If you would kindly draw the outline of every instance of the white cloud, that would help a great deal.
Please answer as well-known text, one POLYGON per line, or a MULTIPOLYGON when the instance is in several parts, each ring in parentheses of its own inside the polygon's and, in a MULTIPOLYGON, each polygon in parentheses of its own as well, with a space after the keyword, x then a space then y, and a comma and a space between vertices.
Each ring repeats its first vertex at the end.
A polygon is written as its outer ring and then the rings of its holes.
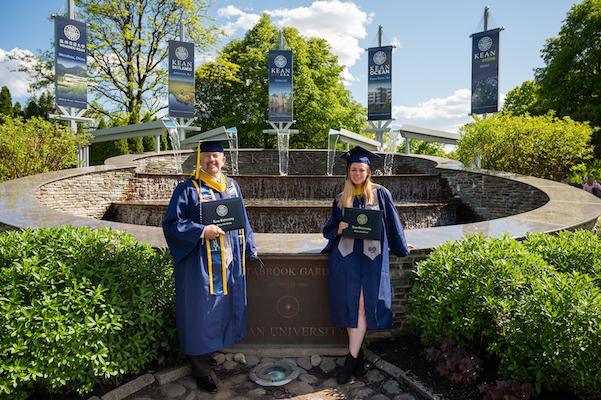
POLYGON ((230 36, 240 30, 244 31, 248 30, 254 26, 258 21, 260 19, 260 15, 246 12, 232 5, 228 5, 227 7, 221 8, 217 11, 219 16, 227 19, 233 18, 235 20, 232 22, 228 22, 223 28, 226 35, 230 36))
POLYGON ((20 67, 30 64, 30 62, 24 61, 26 57, 34 56, 32 52, 25 49, 15 48, 7 52, 5 49, 0 49, 0 86, 7 86, 10 90, 13 102, 18 101, 22 103, 31 95, 29 88, 31 82, 31 78, 27 73, 18 71, 20 67))
POLYGON ((391 45, 395 47, 396 49, 400 49, 404 47, 403 46, 402 43, 401 43, 399 38, 395 36, 392 40, 390 44, 391 45))
MULTIPOLYGON (((343 76, 346 84, 356 79, 348 72, 348 68, 354 65, 365 50, 359 46, 359 40, 367 36, 366 26, 370 24, 373 18, 373 14, 362 11, 355 3, 337 0, 327 1, 318 0, 305 7, 287 8, 280 8, 263 11, 270 15, 274 24, 278 26, 296 27, 303 36, 324 38, 330 43, 333 53, 338 56, 340 63, 346 67, 343 76)), ((260 14, 248 13, 232 5, 218 9, 218 15, 224 18, 234 20, 227 23, 224 29, 230 36, 239 30, 246 30, 252 27, 260 19, 260 14)))
POLYGON ((424 102, 420 103, 416 106, 405 106, 401 105, 392 107, 392 114, 398 124, 402 124, 406 123, 412 125, 421 126, 427 128, 438 129, 457 132, 458 128, 471 120, 469 116, 471 91, 466 88, 456 90, 453 94, 444 98, 433 98, 424 102))

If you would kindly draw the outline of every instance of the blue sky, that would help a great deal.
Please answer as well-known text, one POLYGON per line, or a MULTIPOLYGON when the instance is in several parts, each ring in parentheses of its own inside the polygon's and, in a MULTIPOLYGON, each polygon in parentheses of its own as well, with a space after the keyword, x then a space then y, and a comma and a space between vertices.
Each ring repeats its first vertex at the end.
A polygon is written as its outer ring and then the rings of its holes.
MULTIPOLYGON (((459 0, 451 1, 415 0, 297 1, 275 2, 269 1, 237 1, 215 0, 210 7, 210 13, 230 35, 223 41, 242 36, 263 12, 269 12, 276 24, 296 27, 305 35, 323 37, 330 41, 333 50, 348 67, 344 74, 345 83, 357 101, 366 105, 367 89, 366 75, 367 63, 365 48, 377 45, 377 29, 380 24, 384 26, 385 44, 395 43, 397 47, 393 57, 393 113, 396 125, 404 123, 438 129, 454 130, 469 120, 470 52, 470 34, 481 30, 483 9, 487 4, 491 10, 490 27, 502 26, 500 57, 500 92, 504 94, 525 80, 533 78, 533 69, 543 65, 540 51, 546 39, 557 35, 564 20, 574 1, 459 0)), ((7 52, 18 55, 22 52, 48 48, 53 34, 52 24, 48 17, 53 13, 65 13, 67 0, 0 0, 0 86, 8 85, 16 100, 24 101, 28 97, 26 76, 12 72, 14 62, 6 62, 7 52)))

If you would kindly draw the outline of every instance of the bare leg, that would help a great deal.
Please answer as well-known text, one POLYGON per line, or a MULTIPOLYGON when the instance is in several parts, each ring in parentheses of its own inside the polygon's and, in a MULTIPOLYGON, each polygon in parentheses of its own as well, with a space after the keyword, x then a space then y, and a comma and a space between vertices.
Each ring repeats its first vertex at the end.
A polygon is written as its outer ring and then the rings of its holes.
POLYGON ((351 355, 355 358, 357 358, 360 349, 367 329, 367 325, 366 320, 364 306, 363 292, 361 289, 360 295, 358 311, 358 321, 357 328, 347 328, 347 332, 349 337, 349 351, 351 355))

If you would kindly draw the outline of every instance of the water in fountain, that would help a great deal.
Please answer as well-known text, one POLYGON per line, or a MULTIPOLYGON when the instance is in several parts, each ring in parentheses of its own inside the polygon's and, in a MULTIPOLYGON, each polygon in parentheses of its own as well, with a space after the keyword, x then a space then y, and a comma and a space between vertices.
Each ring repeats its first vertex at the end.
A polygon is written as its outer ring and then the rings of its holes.
POLYGON ((279 172, 281 176, 288 176, 289 147, 289 142, 290 132, 277 132, 277 139, 279 158, 279 172))
POLYGON ((228 128, 227 133, 229 144, 229 148, 231 167, 231 175, 239 175, 238 160, 238 139, 237 132, 236 128, 228 128))
POLYGON ((182 172, 182 163, 181 152, 180 137, 179 130, 174 127, 167 127, 168 134, 171 144, 173 151, 174 160, 176 173, 181 174, 182 172))
POLYGON ((327 173, 328 177, 333 175, 333 170, 336 154, 336 146, 338 139, 338 135, 328 135, 328 144, 327 167, 327 173))
POLYGON ((398 144, 398 140, 400 133, 399 131, 395 131, 391 130, 389 133, 389 136, 387 144, 386 153, 384 163, 384 175, 392 175, 393 170, 394 158, 398 144))

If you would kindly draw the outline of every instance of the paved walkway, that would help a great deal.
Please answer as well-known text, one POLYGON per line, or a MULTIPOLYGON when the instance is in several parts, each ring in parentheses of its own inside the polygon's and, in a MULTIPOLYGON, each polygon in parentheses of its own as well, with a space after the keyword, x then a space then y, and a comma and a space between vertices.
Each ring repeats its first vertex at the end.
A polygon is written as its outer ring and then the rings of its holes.
MULTIPOLYGON (((286 385, 278 387, 261 387, 250 380, 248 376, 251 369, 261 362, 273 361, 273 358, 260 358, 253 356, 246 356, 242 353, 232 354, 215 353, 214 357, 219 364, 213 368, 220 391, 214 395, 198 389, 194 378, 189 375, 190 369, 186 366, 153 374, 157 380, 125 398, 129 400, 205 400, 280 399, 319 400, 344 399, 401 400, 421 400, 421 397, 389 375, 368 363, 366 375, 360 379, 352 379, 347 385, 337 385, 335 378, 336 371, 344 363, 344 358, 314 356, 298 358, 285 358, 298 366, 300 370, 299 377, 286 385)), ((110 393, 102 397, 103 400, 116 399, 110 393)))

